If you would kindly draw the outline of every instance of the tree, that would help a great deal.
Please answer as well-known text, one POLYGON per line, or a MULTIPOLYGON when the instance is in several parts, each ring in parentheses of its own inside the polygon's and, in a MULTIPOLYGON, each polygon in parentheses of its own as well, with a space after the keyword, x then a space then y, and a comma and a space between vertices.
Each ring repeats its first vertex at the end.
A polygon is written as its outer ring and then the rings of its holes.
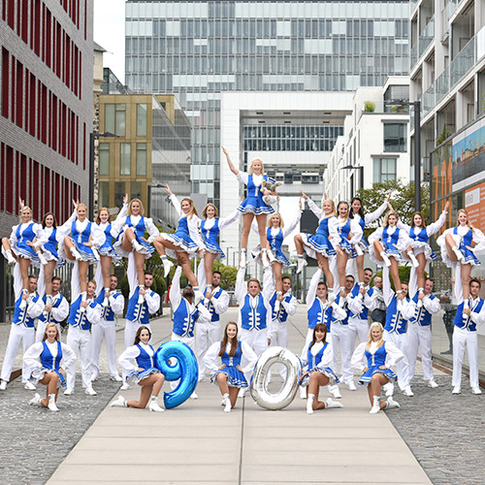
MULTIPOLYGON (((414 202, 415 190, 414 183, 405 184, 401 179, 397 180, 388 180, 384 182, 376 183, 369 189, 361 189, 357 192, 357 196, 362 199, 363 205, 364 213, 370 213, 376 210, 384 201, 391 190, 392 194, 390 202, 394 210, 399 214, 400 220, 407 224, 410 224, 414 213, 414 202)), ((425 220, 429 220, 430 203, 429 184, 424 182, 421 186, 421 211, 425 220)), ((373 232, 378 223, 377 221, 370 228, 366 228, 363 235, 367 238, 369 234, 373 232)), ((382 222, 384 214, 379 221, 382 222)))

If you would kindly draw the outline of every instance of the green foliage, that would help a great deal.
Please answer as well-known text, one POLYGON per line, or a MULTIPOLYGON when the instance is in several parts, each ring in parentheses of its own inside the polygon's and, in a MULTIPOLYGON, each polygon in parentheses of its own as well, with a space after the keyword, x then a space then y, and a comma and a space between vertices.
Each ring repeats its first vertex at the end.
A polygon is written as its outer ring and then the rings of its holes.
POLYGON ((436 143, 437 146, 442 144, 448 137, 449 135, 447 132, 446 125, 444 125, 443 128, 441 136, 437 138, 436 143))
POLYGON ((375 110, 375 103, 371 101, 365 101, 364 106, 364 111, 367 112, 374 112, 375 110))
MULTIPOLYGON (((379 208, 381 204, 385 201, 390 191, 393 191, 390 202, 394 210, 399 214, 400 220, 407 224, 410 224, 414 213, 414 199, 415 191, 414 183, 405 184, 400 180, 388 180, 381 183, 374 183, 371 189, 360 189, 356 195, 363 200, 364 205, 363 209, 365 214, 371 213, 379 208)), ((429 191, 429 184, 423 183, 421 186, 421 211, 425 220, 428 221, 429 217, 429 202, 430 198, 429 191)), ((366 228, 364 232, 365 239, 374 231, 378 224, 376 221, 371 228, 366 228)), ((380 217, 379 224, 381 223, 387 211, 380 217)))
MULTIPOLYGON (((405 266, 399 266, 399 277, 401 282, 404 282, 409 283, 410 277, 411 267, 412 266, 409 265, 405 266)), ((378 277, 382 278, 383 271, 381 270, 376 272, 373 276, 372 280, 371 281, 371 285, 373 285, 374 281, 375 278, 378 277)), ((393 283, 392 277, 390 277, 392 290, 393 289, 395 291, 394 281, 393 283)), ((425 279, 428 275, 426 271, 425 270, 425 279)))

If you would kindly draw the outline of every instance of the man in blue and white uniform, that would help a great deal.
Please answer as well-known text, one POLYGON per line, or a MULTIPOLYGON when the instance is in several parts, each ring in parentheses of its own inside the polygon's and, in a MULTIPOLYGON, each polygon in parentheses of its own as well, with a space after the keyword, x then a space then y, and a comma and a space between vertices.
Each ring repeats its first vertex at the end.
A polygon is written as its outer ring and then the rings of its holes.
POLYGON ((117 369, 115 315, 119 315, 123 312, 125 300, 120 291, 116 289, 118 282, 116 275, 110 275, 110 281, 109 296, 107 300, 108 305, 105 307, 105 295, 104 282, 102 273, 99 269, 101 265, 98 265, 98 269, 96 273, 96 280, 97 286, 100 290, 97 299, 98 304, 102 306, 101 318, 99 324, 92 327, 92 374, 91 378, 93 381, 97 380, 99 373, 99 361, 102 342, 104 337, 106 344, 107 360, 111 380, 121 382, 122 380, 117 369))
POLYGON ((477 326, 485 324, 485 301, 478 296, 481 288, 481 283, 475 279, 470 279, 470 295, 468 303, 468 308, 464 307, 463 292, 461 286, 461 278, 457 271, 455 287, 455 292, 458 303, 456 315, 453 322, 454 326, 453 337, 453 355, 452 394, 461 394, 461 386, 462 368, 465 346, 467 347, 470 375, 470 384, 472 393, 477 395, 482 393, 479 386, 478 347, 477 326))
POLYGON ((414 376, 416 363, 418 352, 418 347, 420 347, 424 381, 428 382, 428 387, 434 388, 438 387, 433 375, 432 354, 432 335, 431 328, 432 316, 441 310, 439 299, 432 294, 434 283, 432 279, 428 278, 425 280, 424 291, 420 291, 416 290, 414 296, 403 310, 403 314, 408 321, 408 350, 409 372, 409 380, 411 383, 414 376))
POLYGON ((220 316, 227 311, 230 299, 228 293, 220 287, 221 273, 215 270, 212 275, 212 282, 210 287, 206 287, 203 293, 204 297, 201 303, 210 312, 210 317, 204 312, 199 312, 197 318, 195 330, 196 338, 197 356, 199 364, 199 380, 204 380, 206 369, 203 359, 207 351, 211 345, 220 340, 221 334, 220 316))
MULTIPOLYGON (((22 281, 19 264, 16 263, 14 269, 14 279, 15 309, 4 359, 2 369, 0 376, 0 391, 5 391, 10 378, 15 359, 21 343, 23 344, 23 353, 34 343, 35 337, 35 329, 34 324, 35 318, 42 314, 44 306, 42 300, 36 292, 37 284, 37 276, 33 275, 29 275, 29 291, 25 293, 22 289, 22 281)), ((22 374, 22 381, 27 389, 32 390, 36 387, 28 381, 30 376, 30 369, 23 365, 22 374)))

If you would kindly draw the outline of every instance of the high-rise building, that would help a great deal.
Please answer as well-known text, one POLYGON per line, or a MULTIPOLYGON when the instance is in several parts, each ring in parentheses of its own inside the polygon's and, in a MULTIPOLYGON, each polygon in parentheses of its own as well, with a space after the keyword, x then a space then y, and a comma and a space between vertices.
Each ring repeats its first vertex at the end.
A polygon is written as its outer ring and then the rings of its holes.
MULTIPOLYGON (((367 1, 228 1, 146 1, 128 0, 126 4, 126 83, 134 92, 175 93, 192 124, 192 193, 206 193, 217 205, 221 200, 221 154, 221 92, 287 92, 289 96, 294 92, 351 91, 360 86, 382 86, 388 75, 407 75, 409 63, 408 34, 409 2, 405 0, 367 1)), ((342 128, 342 122, 332 125, 330 117, 325 130, 320 119, 303 127, 294 119, 295 126, 289 131, 284 119, 285 113, 281 112, 272 120, 265 119, 265 131, 241 124, 242 135, 241 152, 251 150, 280 151, 285 138, 296 137, 288 150, 330 152, 342 128)), ((296 169, 295 180, 304 176, 296 169)), ((242 169, 245 161, 241 155, 242 169)))

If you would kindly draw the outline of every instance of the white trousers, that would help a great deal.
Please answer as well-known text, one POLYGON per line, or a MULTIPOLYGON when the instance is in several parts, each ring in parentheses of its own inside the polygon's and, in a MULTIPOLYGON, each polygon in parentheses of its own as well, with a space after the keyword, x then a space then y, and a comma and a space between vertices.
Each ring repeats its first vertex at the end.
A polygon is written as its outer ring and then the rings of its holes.
POLYGON ((390 333, 385 329, 383 337, 385 341, 389 341, 393 343, 403 352, 404 356, 396 365, 396 373, 398 377, 398 381, 399 387, 402 390, 409 386, 410 381, 409 376, 408 343, 407 333, 399 334, 395 332, 390 333))
POLYGON ((422 326, 416 323, 409 323, 407 332, 408 338, 408 350, 409 372, 409 382, 413 380, 415 372, 415 368, 418 354, 418 347, 420 347, 423 371, 423 377, 424 381, 429 381, 434 379, 433 375, 432 356, 432 338, 431 325, 426 326, 422 326))
MULTIPOLYGON (((272 337, 270 346, 279 346, 284 348, 288 348, 288 330, 286 322, 282 323, 278 321, 272 321, 272 337)), ((283 364, 279 364, 279 373, 282 379, 286 379, 287 371, 287 367, 283 364)), ((271 378, 271 369, 268 374, 269 374, 269 381, 271 378)))
POLYGON ((331 329, 330 339, 333 350, 333 363, 334 371, 337 372, 337 345, 340 349, 340 350, 342 381, 347 385, 353 381, 353 373, 351 365, 351 359, 353 351, 351 347, 352 337, 352 333, 348 325, 341 324, 340 322, 332 322, 331 329))
POLYGON ((461 387, 462 368, 465 346, 467 349, 470 373, 470 386, 473 388, 479 386, 478 373, 478 339, 476 331, 469 331, 455 326, 453 333, 453 363, 452 386, 455 387, 461 387))
POLYGON ((107 360, 110 374, 113 378, 118 375, 116 360, 116 330, 114 321, 108 321, 102 318, 100 322, 92 327, 92 374, 95 379, 99 374, 99 363, 101 347, 103 339, 104 338, 106 342, 107 360))
MULTIPOLYGON (((135 337, 138 330, 141 326, 145 326, 149 329, 151 334, 151 328, 150 324, 142 324, 138 322, 134 322, 127 319, 125 319, 125 329, 124 333, 125 349, 129 347, 134 345, 135 337)), ((151 344, 151 338, 149 342, 151 344)))
POLYGON ((81 362, 82 388, 87 388, 91 387, 91 369, 92 341, 91 332, 88 330, 83 330, 78 327, 74 327, 70 326, 68 331, 67 344, 76 353, 76 361, 66 369, 66 379, 67 389, 74 389, 75 385, 76 367, 79 355, 80 356, 81 362))
POLYGON ((241 342, 245 342, 251 347, 258 357, 262 354, 262 352, 268 348, 267 335, 267 328, 260 330, 251 330, 240 329, 240 338, 241 342))
POLYGON ((353 352, 355 346, 355 342, 358 337, 359 343, 367 342, 369 334, 369 325, 368 320, 364 320, 359 318, 349 318, 349 322, 348 326, 351 334, 351 347, 353 352))
MULTIPOLYGON (((177 341, 185 343, 194 353, 195 354, 196 353, 195 344, 195 337, 187 337, 181 336, 172 332, 171 339, 171 341, 177 341)), ((171 380, 170 385, 171 389, 175 389, 179 382, 179 378, 178 380, 172 381, 171 380)), ((200 367, 199 369, 199 377, 200 375, 200 367)))
MULTIPOLYGON (((48 323, 43 321, 37 320, 37 328, 35 334, 35 343, 41 342, 43 338, 45 331, 45 329, 48 323)), ((60 325, 56 322, 57 329, 58 327, 59 334, 61 334, 61 329, 60 325)))
MULTIPOLYGON (((1 379, 7 382, 9 381, 17 353, 22 341, 23 347, 23 355, 29 347, 34 344, 35 336, 35 327, 29 328, 22 325, 16 325, 12 323, 4 359, 2 369, 0 376, 1 379)), ((22 382, 25 383, 29 379, 31 371, 30 369, 23 365, 22 368, 22 382)))
POLYGON ((205 355, 210 346, 220 340, 221 326, 219 322, 198 322, 195 327, 197 355, 199 366, 199 380, 205 376, 206 371, 206 367, 203 361, 205 355))

